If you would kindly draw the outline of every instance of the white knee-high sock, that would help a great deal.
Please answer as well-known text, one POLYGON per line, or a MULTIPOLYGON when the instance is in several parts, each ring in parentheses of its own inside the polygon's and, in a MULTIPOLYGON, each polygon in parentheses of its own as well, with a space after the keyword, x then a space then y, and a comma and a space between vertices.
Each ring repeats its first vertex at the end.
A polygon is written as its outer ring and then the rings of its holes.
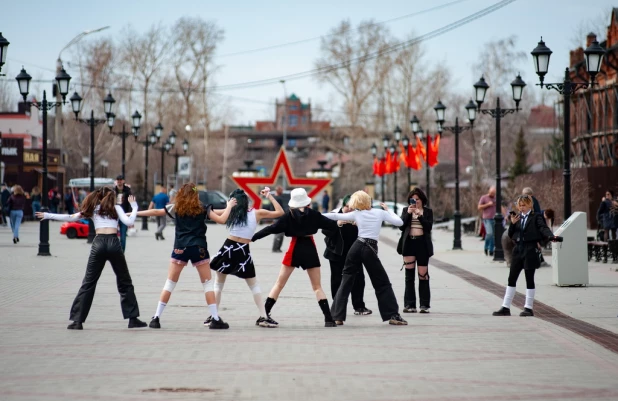
POLYGON ((208 307, 210 311, 211 315, 214 320, 219 320, 218 312, 216 304, 209 304, 208 307))
POLYGON ((259 311, 261 317, 266 317, 265 306, 262 300, 261 291, 258 283, 256 277, 245 280, 253 295, 254 301, 259 311))
POLYGON ((526 292, 525 304, 525 308, 531 309, 532 311, 533 307, 535 293, 535 289, 527 289, 526 292))
POLYGON ((160 317, 164 310, 166 306, 166 303, 159 301, 158 304, 154 317, 160 317))
POLYGON ((222 295, 222 291, 224 287, 225 282, 220 282, 216 281, 214 285, 214 291, 216 300, 216 304, 218 308, 219 306, 221 301, 222 295))
POLYGON ((510 309, 512 301, 515 295, 516 291, 516 287, 511 287, 507 286, 502 306, 510 309))

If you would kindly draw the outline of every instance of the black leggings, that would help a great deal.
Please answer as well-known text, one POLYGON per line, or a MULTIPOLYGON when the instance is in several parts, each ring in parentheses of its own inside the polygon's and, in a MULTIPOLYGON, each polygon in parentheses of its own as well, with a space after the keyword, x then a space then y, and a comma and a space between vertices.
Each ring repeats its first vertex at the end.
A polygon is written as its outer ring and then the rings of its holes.
POLYGON ((516 287, 516 283, 520 274, 522 270, 524 270, 525 274, 526 282, 526 289, 535 289, 534 277, 536 269, 523 269, 523 264, 522 262, 517 264, 511 264, 508 279, 508 287, 516 287))
POLYGON ((122 249, 117 234, 97 234, 92 245, 85 276, 80 289, 72 305, 70 315, 70 320, 80 322, 85 322, 90 310, 95 292, 96 286, 106 262, 110 261, 113 270, 116 275, 117 286, 120 298, 122 312, 125 319, 139 317, 139 309, 133 286, 132 281, 122 249))

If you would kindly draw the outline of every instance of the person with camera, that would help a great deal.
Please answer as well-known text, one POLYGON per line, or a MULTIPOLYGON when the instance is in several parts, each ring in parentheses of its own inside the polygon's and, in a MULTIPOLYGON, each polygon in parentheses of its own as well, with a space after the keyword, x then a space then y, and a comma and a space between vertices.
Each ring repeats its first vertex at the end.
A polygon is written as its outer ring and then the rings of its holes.
POLYGON ((562 242, 562 237, 556 237, 548 227, 542 214, 533 212, 533 201, 531 195, 523 195, 518 197, 517 202, 519 213, 510 213, 511 224, 508 230, 508 236, 515 242, 504 300, 501 308, 497 311, 493 312, 493 316, 510 316, 510 307, 516 292, 516 282, 522 270, 524 270, 526 281, 526 293, 524 310, 519 315, 523 317, 534 316, 533 305, 535 293, 535 284, 534 279, 535 271, 541 266, 541 253, 537 244, 549 241, 562 242))
POLYGON ((403 256, 403 267, 405 267, 405 274, 404 313, 416 313, 415 272, 419 278, 419 297, 420 313, 429 313, 430 305, 430 292, 428 268, 429 259, 433 254, 433 246, 431 238, 431 233, 433 222, 433 210, 426 206, 427 200, 426 196, 420 188, 416 188, 408 194, 408 208, 403 210, 401 217, 404 224, 399 227, 402 232, 396 251, 403 256))

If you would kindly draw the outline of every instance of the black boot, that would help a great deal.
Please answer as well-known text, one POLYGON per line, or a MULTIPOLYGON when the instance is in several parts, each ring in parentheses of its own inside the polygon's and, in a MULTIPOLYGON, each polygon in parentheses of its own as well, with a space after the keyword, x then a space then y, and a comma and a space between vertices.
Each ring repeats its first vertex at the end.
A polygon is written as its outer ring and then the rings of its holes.
POLYGON ((419 295, 420 313, 428 313, 428 309, 430 308, 430 299, 431 297, 429 280, 419 280, 419 295))
POLYGON ((318 303, 324 315, 325 319, 325 327, 336 327, 337 325, 333 318, 332 317, 327 298, 318 301, 318 303))
POLYGON ((146 327, 149 325, 148 324, 140 320, 136 317, 132 318, 130 318, 128 324, 128 328, 139 328, 146 327))
POLYGON ((276 300, 272 298, 268 297, 265 302, 265 310, 267 315, 270 316, 270 313, 273 307, 276 302, 276 300))
POLYGON ((83 326, 81 322, 74 321, 69 325, 68 325, 67 329, 72 330, 83 330, 83 326))

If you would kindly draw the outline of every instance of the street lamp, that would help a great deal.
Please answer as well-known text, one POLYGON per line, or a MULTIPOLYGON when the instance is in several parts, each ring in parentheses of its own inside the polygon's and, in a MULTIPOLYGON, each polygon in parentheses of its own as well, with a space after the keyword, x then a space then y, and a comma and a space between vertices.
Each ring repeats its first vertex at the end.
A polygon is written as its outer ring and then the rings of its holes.
POLYGON ((476 117, 476 106, 472 100, 465 106, 467 112, 470 125, 461 127, 456 116, 455 126, 444 126, 445 113, 446 107, 439 100, 434 108, 437 118, 438 132, 441 134, 443 130, 453 132, 455 139, 455 200, 454 223, 454 231, 453 250, 462 250, 461 235, 461 224, 459 174, 459 134, 472 129, 474 121, 476 117))
MULTIPOLYGON (((94 134, 94 130, 96 125, 102 124, 107 122, 112 112, 115 101, 110 92, 104 99, 104 109, 108 118, 102 119, 95 119, 93 109, 89 119, 81 119, 78 117, 81 109, 82 99, 76 91, 70 99, 73 111, 75 114, 75 120, 87 125, 90 127, 90 193, 95 190, 94 182, 95 168, 95 153, 94 149, 95 145, 94 134)), ((93 220, 89 218, 89 230, 87 242, 92 243, 96 235, 93 220)), ((115 116, 111 117, 113 123, 113 121, 115 116)), ((68 81, 67 83, 67 93, 68 91, 68 81)))
MULTIPOLYGON (((382 143, 384 148, 384 157, 383 157, 386 164, 386 157, 388 149, 390 138, 386 135, 384 135, 382 139, 382 143)), ((386 199, 385 196, 385 182, 386 172, 382 175, 381 180, 381 189, 382 203, 384 203, 386 199)))
MULTIPOLYGON (((390 147, 392 157, 395 158, 395 163, 400 164, 399 160, 394 157, 396 151, 399 145, 401 139, 401 135, 402 129, 397 125, 394 131, 395 144, 390 147)), ((396 215, 398 211, 397 208, 397 175, 398 171, 395 167, 395 171, 393 172, 394 178, 394 212, 396 215)))
POLYGON ((571 216, 571 157, 570 148, 571 144, 570 133, 570 97, 579 89, 586 89, 590 86, 595 85, 595 76, 599 73, 602 61, 605 51, 595 39, 584 52, 587 72, 590 77, 590 82, 573 82, 570 77, 569 68, 565 69, 564 80, 560 83, 552 83, 544 84, 544 78, 548 71, 549 63, 552 52, 545 44, 542 39, 531 53, 533 57, 535 69, 540 81, 539 86, 549 89, 553 89, 563 95, 564 137, 563 141, 564 163, 563 180, 564 178, 564 222, 571 216))
MULTIPOLYGON (((2 67, 6 62, 8 46, 10 43, 8 40, 3 37, 1 31, 0 33, 0 72, 2 68, 2 67)), ((5 74, 0 74, 0 76, 5 76, 5 74)))
MULTIPOLYGON (((125 124, 123 124, 121 132, 113 132, 113 128, 115 121, 115 114, 110 112, 108 115, 107 123, 110 130, 110 134, 122 137, 122 159, 121 174, 125 177, 126 153, 126 138, 132 134, 125 131, 125 124)), ((136 132, 139 130, 141 121, 141 116, 136 110, 132 117, 132 127, 136 132)))
POLYGON ((164 175, 165 177, 164 160, 164 154, 169 152, 173 146, 172 142, 175 143, 176 138, 176 134, 172 131, 169 136, 167 140, 159 147, 154 147, 154 149, 159 150, 161 153, 161 185, 165 187, 165 182, 164 175))
POLYGON ((523 94, 523 90, 526 85, 519 74, 511 84, 513 99, 516 105, 515 109, 504 109, 500 107, 500 101, 499 96, 496 100, 496 107, 493 109, 480 109, 486 93, 489 88, 483 77, 474 85, 477 97, 478 110, 483 114, 487 114, 494 118, 496 122, 496 199, 495 203, 496 207, 496 213, 494 219, 494 261, 504 262, 504 254, 501 241, 503 230, 503 216, 501 212, 501 119, 505 116, 519 111, 519 103, 523 94))
MULTIPOLYGON (((62 102, 48 102, 46 96, 46 91, 43 92, 43 98, 42 103, 34 102, 27 102, 31 77, 22 66, 22 69, 16 78, 20 93, 26 103, 35 107, 43 112, 42 131, 42 140, 43 144, 42 155, 42 205, 41 212, 48 212, 48 185, 47 142, 48 138, 47 131, 47 113, 50 109, 66 102, 66 96, 68 92, 69 83, 71 78, 64 69, 56 77, 56 81, 62 97, 62 102)), ((40 240, 38 248, 38 256, 51 256, 49 242, 49 220, 42 220, 40 223, 40 240)), ((5 57, 6 47, 5 45, 2 51, 2 57, 5 57)))
MULTIPOLYGON (((154 130, 149 134, 144 141, 139 141, 139 131, 134 128, 133 133, 136 142, 142 144, 145 148, 145 165, 144 184, 143 195, 142 208, 145 210, 148 206, 147 198, 148 200, 148 163, 149 159, 148 154, 148 148, 155 145, 159 141, 160 135, 160 131, 158 138, 154 130)), ((144 216, 142 219, 142 230, 148 230, 148 217, 144 216)), ((160 126, 160 123, 157 125, 160 126)))

